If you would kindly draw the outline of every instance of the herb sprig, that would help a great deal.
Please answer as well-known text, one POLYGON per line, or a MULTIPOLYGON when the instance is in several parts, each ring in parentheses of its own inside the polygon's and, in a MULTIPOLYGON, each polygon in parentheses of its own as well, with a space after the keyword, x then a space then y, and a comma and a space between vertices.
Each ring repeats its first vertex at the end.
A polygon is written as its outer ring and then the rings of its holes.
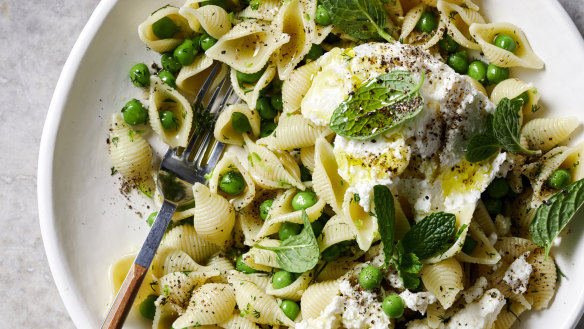
POLYGON ((521 153, 528 155, 535 155, 540 153, 536 151, 527 150, 520 145, 520 137, 521 133, 519 112, 523 106, 523 101, 517 98, 513 99, 503 98, 497 105, 495 113, 487 117, 486 131, 482 133, 475 135, 470 139, 465 156, 466 160, 470 162, 478 162, 487 159, 502 148, 513 154, 521 153))
POLYGON ((428 258, 443 250, 445 244, 455 236, 456 231, 455 227, 456 219, 455 215, 449 213, 439 212, 431 214, 415 224, 411 228, 396 245, 397 257, 394 257, 393 247, 394 243, 395 212, 393 198, 389 189, 383 185, 375 185, 374 190, 374 204, 385 258, 385 267, 391 263, 397 271, 406 289, 417 289, 420 283, 420 279, 417 275, 422 269, 421 259, 428 258))

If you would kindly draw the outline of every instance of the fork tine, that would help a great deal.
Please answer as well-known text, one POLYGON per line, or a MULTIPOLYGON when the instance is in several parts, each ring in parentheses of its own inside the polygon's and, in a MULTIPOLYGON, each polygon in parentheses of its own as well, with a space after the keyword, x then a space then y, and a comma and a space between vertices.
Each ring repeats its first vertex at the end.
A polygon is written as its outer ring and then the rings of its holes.
POLYGON ((208 160, 203 170, 205 174, 209 173, 216 165, 225 147, 225 144, 218 142, 210 155, 208 160))
POLYGON ((221 63, 216 63, 215 66, 201 87, 195 99, 195 104, 197 103, 201 103, 204 97, 207 93, 210 87, 216 76, 219 72, 222 65, 221 63))

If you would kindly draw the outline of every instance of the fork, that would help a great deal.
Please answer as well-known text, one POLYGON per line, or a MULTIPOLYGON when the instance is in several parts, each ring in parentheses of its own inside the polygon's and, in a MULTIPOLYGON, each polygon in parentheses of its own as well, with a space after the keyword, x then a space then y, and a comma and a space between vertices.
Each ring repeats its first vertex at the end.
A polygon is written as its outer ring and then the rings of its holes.
MULTIPOLYGON (((127 275, 101 327, 103 329, 121 328, 129 312, 149 268, 168 225, 177 207, 192 202, 193 198, 192 185, 197 182, 204 183, 206 180, 205 175, 212 171, 217 163, 225 145, 219 141, 213 146, 213 128, 210 124, 206 130, 193 133, 186 148, 169 148, 162 160, 158 174, 156 183, 161 195, 164 200, 149 233, 127 275)), ((227 73, 224 78, 218 83, 208 102, 207 110, 215 115, 215 120, 233 94, 233 89, 230 85, 219 102, 219 96, 229 76, 227 73)), ((217 63, 203 84, 196 97, 194 104, 202 104, 204 99, 220 71, 223 64, 217 63)))

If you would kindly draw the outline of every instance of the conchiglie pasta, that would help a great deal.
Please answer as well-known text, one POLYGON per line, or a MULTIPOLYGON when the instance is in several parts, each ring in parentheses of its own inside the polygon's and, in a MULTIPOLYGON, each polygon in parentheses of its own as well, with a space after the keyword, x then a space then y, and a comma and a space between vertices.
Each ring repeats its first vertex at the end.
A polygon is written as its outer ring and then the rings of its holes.
POLYGON ((232 204, 235 210, 240 210, 252 202, 256 192, 255 185, 251 177, 238 159, 236 155, 228 151, 223 155, 222 159, 218 162, 213 171, 213 175, 209 181, 209 188, 212 194, 217 194, 222 196, 232 204), (243 191, 235 196, 224 192, 219 189, 219 183, 221 176, 231 171, 235 171, 240 173, 244 179, 245 187, 243 191))
POLYGON ((327 265, 321 270, 317 277, 317 281, 321 282, 326 281, 335 280, 339 279, 345 275, 350 271, 357 265, 361 264, 360 262, 354 261, 354 257, 343 257, 331 262, 327 265))
POLYGON ((313 187, 316 193, 328 203, 336 214, 343 214, 343 203, 345 192, 349 184, 342 179, 338 172, 338 166, 334 155, 332 146, 322 137, 316 140, 314 160, 315 164, 313 175, 313 187))
POLYGON ((275 298, 267 294, 253 283, 246 281, 232 280, 230 282, 236 290, 236 299, 238 307, 243 317, 253 322, 262 324, 294 326, 294 322, 287 317, 280 308, 275 298))
POLYGON ((231 22, 228 13, 222 8, 218 6, 209 4, 202 7, 195 9, 191 7, 182 7, 180 10, 180 14, 188 20, 190 26, 196 26, 197 22, 205 32, 217 40, 230 31, 231 27, 231 22), (195 21, 192 24, 191 21, 195 21))
POLYGON ((402 30, 399 40, 404 43, 420 46, 425 49, 428 49, 437 44, 440 40, 445 30, 446 23, 440 19, 439 26, 430 33, 424 33, 415 30, 416 25, 422 15, 426 9, 426 4, 421 3, 410 10, 403 19, 402 30))
POLYGON ((525 295, 527 299, 532 300, 534 310, 540 310, 548 307, 549 303, 553 297, 557 281, 557 271, 553 256, 546 254, 545 248, 538 248, 531 253, 527 260, 533 267, 533 269, 530 277, 528 289, 525 295))
POLYGON ((177 311, 173 306, 174 306, 171 302, 167 302, 167 298, 164 296, 159 296, 155 304, 156 308, 153 321, 152 328, 155 329, 167 329, 172 327, 172 323, 179 317, 179 313, 177 311))
POLYGON ((166 234, 162 243, 162 247, 176 248, 186 252, 196 263, 202 263, 210 256, 219 250, 219 246, 204 239, 198 235, 193 226, 189 225, 181 225, 175 227, 168 232, 166 234))
POLYGON ((185 309, 189 305, 189 301, 191 297, 191 292, 194 287, 197 287, 205 282, 209 277, 205 275, 200 275, 196 272, 184 273, 186 272, 172 272, 161 277, 158 281, 157 287, 159 295, 164 295, 175 304, 185 309))
POLYGON ((113 167, 128 181, 138 184, 146 180, 150 177, 150 171, 152 159, 152 152, 148 142, 127 124, 119 113, 115 113, 112 118, 109 140, 110 144, 110 157, 113 167))
POLYGON ((267 200, 278 200, 279 195, 277 190, 260 190, 256 195, 253 201, 248 205, 238 214, 238 218, 244 237, 244 245, 253 245, 257 240, 258 235, 264 224, 264 220, 260 216, 260 205, 267 200))
MULTIPOLYGON (((473 10, 478 10, 479 8, 478 6, 471 1, 465 0, 444 0, 444 1, 458 5, 463 6, 463 5, 473 10)), ((421 0, 421 2, 429 6, 436 7, 438 3, 438 0, 421 0)), ((411 1, 413 0, 408 0, 411 1)))
POLYGON ((186 147, 187 145, 193 119, 193 114, 191 106, 185 98, 179 92, 165 84, 157 77, 151 77, 151 81, 149 113, 150 123, 153 131, 157 133, 162 141, 172 147, 186 147), (164 129, 159 118, 162 111, 172 111, 177 119, 177 128, 173 130, 164 129))
POLYGON ((357 234, 357 232, 354 227, 348 224, 346 219, 341 216, 343 215, 335 215, 329 219, 322 230, 322 234, 318 237, 319 247, 322 252, 329 247, 337 243, 344 241, 353 240, 357 234))
POLYGON ((279 289, 275 289, 272 285, 268 285, 266 292, 268 295, 272 295, 279 298, 291 300, 296 301, 300 301, 301 297, 311 281, 314 274, 311 270, 303 273, 293 282, 289 285, 285 287, 279 289))
POLYGON ((342 207, 345 221, 356 233, 356 240, 360 249, 365 251, 369 249, 373 241, 378 235, 378 224, 377 220, 370 212, 366 212, 350 193, 346 193, 342 207))
POLYGON ((271 283, 271 277, 266 273, 257 273, 245 274, 241 272, 237 271, 230 271, 228 275, 228 281, 232 282, 235 280, 242 281, 246 281, 250 282, 254 284, 259 288, 265 291, 271 283))
POLYGON ((271 149, 286 150, 292 150, 298 148, 308 147, 313 145, 318 137, 332 134, 332 131, 327 127, 315 125, 311 120, 307 119, 301 115, 294 114, 292 115, 284 115, 280 117, 277 127, 271 135, 260 139, 256 141, 257 144, 264 145, 271 149))
POLYGON ((501 255, 503 260, 507 263, 511 263, 521 256, 528 252, 532 252, 539 247, 530 240, 518 237, 503 237, 498 239, 497 244, 496 242, 495 247, 501 255))
POLYGON ((227 329, 260 329, 260 327, 253 322, 244 317, 241 317, 239 312, 236 312, 223 322, 219 324, 221 327, 227 329))
POLYGON ((260 132, 260 117, 256 110, 252 110, 245 104, 234 104, 226 107, 220 114, 214 128, 214 137, 219 141, 226 144, 243 145, 243 138, 242 133, 237 132, 232 125, 232 119, 233 113, 242 113, 248 120, 251 127, 251 133, 256 136, 258 136, 260 132))
POLYGON ((279 48, 275 54, 275 62, 277 66, 279 78, 282 80, 286 79, 297 65, 305 56, 310 50, 313 42, 311 42, 315 27, 315 23, 313 19, 316 7, 311 5, 309 1, 291 0, 283 4, 273 22, 274 29, 282 34, 286 34, 290 36, 290 40, 279 48))
POLYGON ((179 317, 173 324, 174 328, 194 327, 204 325, 216 324, 226 320, 232 315, 236 304, 235 293, 234 288, 227 284, 208 283, 195 290, 193 293, 188 307, 184 314, 179 317))
POLYGON ((237 14, 240 19, 256 19, 266 21, 272 21, 277 15, 282 5, 282 1, 278 0, 262 0, 257 8, 253 10, 250 5, 237 14))
POLYGON ((540 95, 532 83, 525 82, 516 78, 511 78, 501 82, 495 86, 491 93, 490 98, 493 103, 497 104, 504 98, 514 99, 526 91, 528 98, 528 103, 523 105, 523 114, 528 115, 539 110, 538 104, 540 97, 540 95))
POLYGON ((247 20, 235 26, 232 30, 220 38, 214 46, 206 51, 206 55, 211 58, 223 62, 238 71, 249 74, 258 72, 263 68, 270 58, 273 53, 285 43, 289 41, 291 36, 275 32, 267 23, 256 20, 247 20))
POLYGON ((470 33, 480 46, 486 58, 493 64, 500 67, 514 67, 518 66, 527 68, 538 69, 542 69, 544 65, 543 61, 536 56, 527 39, 523 31, 518 27, 510 23, 501 22, 496 23, 482 24, 473 24, 470 28, 470 33), (514 53, 494 45, 493 41, 498 34, 506 34, 510 36, 515 40, 516 48, 514 53))
POLYGON ((434 264, 424 266, 420 272, 421 278, 425 288, 437 298, 441 305, 445 308, 449 308, 454 302, 458 294, 463 288, 463 270, 459 262, 453 258, 448 259, 434 264))
POLYGON ((514 323, 518 320, 518 318, 527 308, 520 303, 516 302, 512 302, 509 306, 502 309, 493 325, 492 329, 508 329, 512 327, 514 323))
POLYGON ((305 188, 304 184, 289 171, 282 163, 274 153, 265 147, 255 143, 244 133, 245 148, 248 154, 249 172, 256 183, 258 185, 264 188, 283 188, 292 186, 302 190, 306 189, 305 188))
POLYGON ((318 317, 323 310, 330 304, 334 297, 340 294, 339 282, 335 280, 327 281, 314 284, 308 287, 302 296, 301 301, 302 306, 301 311, 303 319, 314 318, 318 317))
POLYGON ((283 113, 294 113, 300 109, 302 100, 310 88, 314 76, 318 71, 319 67, 316 61, 313 61, 294 70, 291 73, 283 83, 282 88, 282 93, 283 113))
MULTIPOLYGON (((242 261, 248 266, 259 271, 270 272, 274 268, 281 268, 277 261, 276 253, 274 251, 253 247, 247 252, 242 255, 242 261)), ((257 243, 261 246, 268 247, 276 247, 280 245, 280 241, 276 240, 268 239, 264 239, 257 243)))
POLYGON ((315 146, 311 146, 307 147, 301 148, 300 153, 300 158, 302 165, 307 168, 310 172, 313 172, 315 168, 315 146))
POLYGON ((158 251, 154 259, 151 267, 153 272, 156 277, 160 277, 173 272, 193 271, 203 269, 204 267, 195 262, 187 253, 179 249, 173 248, 163 248, 158 251))
POLYGON ((457 259, 460 261, 465 262, 481 264, 489 264, 494 265, 499 261, 501 257, 488 238, 485 233, 477 223, 471 222, 469 226, 468 236, 474 239, 477 243, 476 247, 469 254, 462 252, 457 255, 457 259))
POLYGON ((211 193, 208 187, 199 183, 195 183, 193 190, 196 207, 194 218, 194 227, 197 232, 202 238, 221 246, 225 245, 230 236, 234 225, 235 217, 235 212, 232 205, 226 199, 219 195, 211 193))
POLYGON ((187 21, 184 17, 179 14, 179 8, 168 6, 156 11, 138 26, 138 33, 141 40, 150 48, 155 51, 160 53, 172 50, 182 43, 184 39, 192 37, 193 31, 191 30, 187 21), (159 20, 164 18, 166 17, 172 20, 176 27, 176 32, 171 38, 161 39, 156 36, 152 30, 152 25, 159 20))
POLYGON ((475 23, 485 23, 484 18, 476 11, 467 6, 463 7, 443 0, 438 0, 437 7, 440 12, 440 19, 445 22, 448 33, 456 42, 464 47, 477 50, 480 49, 480 45, 473 40, 468 27, 475 23))
POLYGON ((204 54, 201 54, 196 57, 192 64, 182 67, 176 78, 176 84, 179 89, 184 92, 191 95, 196 95, 199 91, 210 72, 212 67, 213 61, 204 54))
POLYGON ((498 232, 495 225, 482 200, 479 200, 476 208, 473 214, 472 221, 478 224, 483 231, 484 231, 485 235, 489 236, 492 234, 498 232))
POLYGON ((580 124, 577 118, 573 117, 567 118, 540 118, 531 120, 524 125, 520 134, 526 139, 530 150, 539 150, 546 152, 550 150, 555 146, 565 141, 570 135, 580 124))
POLYGON ((268 86, 275 76, 276 72, 276 67, 269 62, 263 73, 258 81, 252 84, 244 83, 240 83, 237 78, 237 73, 235 70, 231 70, 230 76, 234 92, 243 100, 247 103, 250 108, 255 109, 257 104, 258 99, 262 90, 268 86))

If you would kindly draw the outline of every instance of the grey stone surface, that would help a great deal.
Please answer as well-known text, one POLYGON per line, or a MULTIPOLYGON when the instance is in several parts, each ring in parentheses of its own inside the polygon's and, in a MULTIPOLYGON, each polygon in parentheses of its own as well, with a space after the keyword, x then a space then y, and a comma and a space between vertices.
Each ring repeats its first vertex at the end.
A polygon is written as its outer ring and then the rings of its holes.
MULTIPOLYGON (((59 296, 49 270, 41 239, 36 204, 36 181, 37 157, 42 128, 53 90, 66 59, 76 39, 99 0, 46 0, 40 1, 0 0, 0 100, 0 180, 0 217, 3 228, 0 232, 0 299, 3 305, 0 309, 0 316, 4 325, 11 328, 74 328, 59 296)), ((580 32, 584 34, 584 2, 580 0, 559 0, 579 27, 580 32)), ((584 322, 577 327, 584 329, 584 322)))

